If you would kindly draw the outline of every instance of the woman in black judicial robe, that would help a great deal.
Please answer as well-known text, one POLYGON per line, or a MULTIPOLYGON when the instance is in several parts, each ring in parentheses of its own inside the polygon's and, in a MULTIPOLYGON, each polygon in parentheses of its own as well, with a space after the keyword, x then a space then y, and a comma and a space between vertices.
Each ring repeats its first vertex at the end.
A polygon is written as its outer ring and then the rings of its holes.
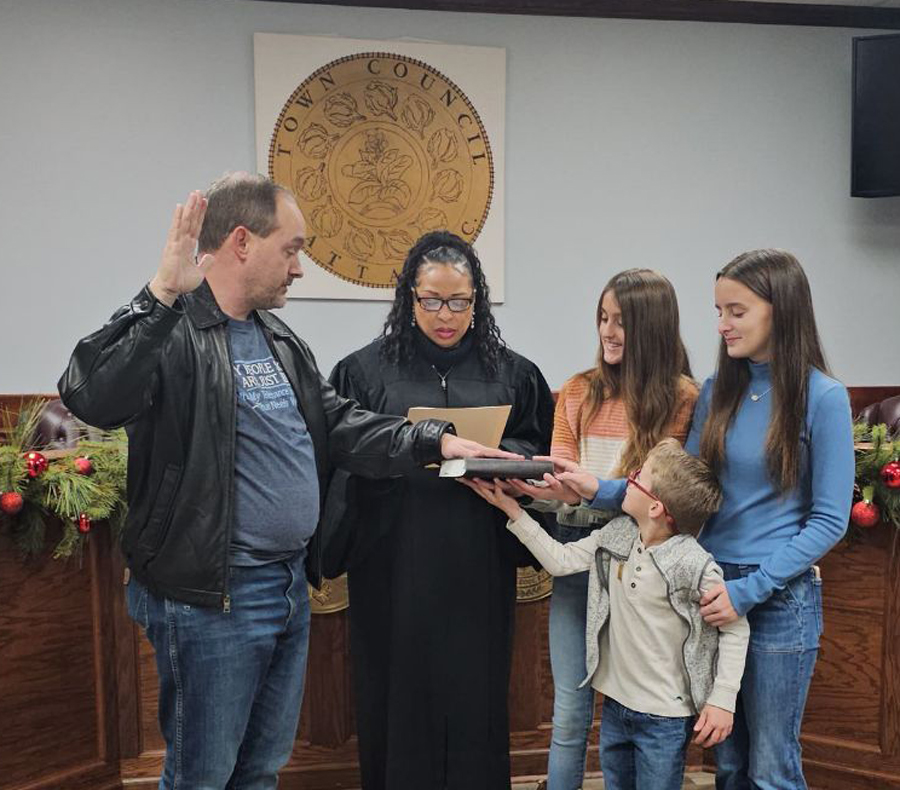
MULTIPOLYGON (((508 695, 516 592, 516 567, 534 561, 506 529, 504 516, 462 485, 437 477, 437 469, 422 469, 406 478, 384 482, 345 478, 348 512, 343 525, 355 542, 344 564, 349 565, 351 641, 363 790, 496 790, 510 787, 508 695)), ((406 416, 410 407, 513 406, 500 447, 528 456, 548 453, 553 416, 552 394, 535 364, 505 348, 491 314, 488 288, 472 246, 447 231, 424 235, 411 250, 399 278, 394 303, 379 339, 339 362, 330 379, 339 392, 375 412, 406 416)))

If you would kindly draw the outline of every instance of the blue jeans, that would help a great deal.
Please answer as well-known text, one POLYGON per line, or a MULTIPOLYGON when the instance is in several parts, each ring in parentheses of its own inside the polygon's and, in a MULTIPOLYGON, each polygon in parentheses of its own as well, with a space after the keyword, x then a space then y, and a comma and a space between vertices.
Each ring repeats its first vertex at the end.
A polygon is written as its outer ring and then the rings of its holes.
POLYGON ((600 729, 600 761, 606 790, 681 790, 687 749, 695 717, 667 717, 633 711, 610 698, 604 698, 600 729))
POLYGON ((159 681, 159 724, 166 743, 165 763, 159 790, 265 790, 277 787, 277 773, 290 757, 298 724, 307 660, 310 610, 302 555, 293 560, 252 567, 232 567, 230 581, 231 609, 198 607, 152 594, 132 576, 127 589, 128 610, 133 619, 144 629, 155 650, 159 681))
MULTIPOLYGON (((554 686, 553 728, 548 765, 547 790, 577 790, 581 787, 584 775, 589 734, 593 716, 594 699, 593 690, 589 684, 582 688, 577 688, 586 676, 586 648, 585 641, 587 594, 589 574, 585 572, 573 575, 554 578, 549 617, 550 656, 554 686)), ((553 535, 563 543, 585 538, 590 530, 557 524, 553 535)))
MULTIPOLYGON (((716 790, 806 790, 807 786, 802 771, 800 736, 801 721, 814 668, 823 624, 822 613, 821 582, 811 569, 790 581, 786 587, 749 611, 750 641, 745 670, 737 700, 732 735, 716 748, 717 773, 716 790)), ((721 563, 726 580, 739 578, 753 572, 757 566, 721 563)))

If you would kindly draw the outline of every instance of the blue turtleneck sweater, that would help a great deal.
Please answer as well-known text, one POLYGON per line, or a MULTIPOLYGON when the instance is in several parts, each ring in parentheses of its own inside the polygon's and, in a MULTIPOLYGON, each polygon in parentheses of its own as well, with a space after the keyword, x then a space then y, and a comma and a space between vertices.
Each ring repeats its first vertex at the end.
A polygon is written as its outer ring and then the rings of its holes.
MULTIPOLYGON (((769 365, 750 363, 751 380, 747 392, 726 435, 726 459, 719 475, 724 498, 720 510, 710 519, 699 536, 700 543, 720 562, 760 566, 746 577, 726 582, 732 605, 740 616, 815 563, 841 538, 847 528, 855 473, 851 415, 847 391, 840 383, 815 369, 810 372, 806 427, 801 440, 806 451, 801 461, 800 485, 782 495, 773 484, 768 471, 765 444, 772 402, 769 365), (762 396, 753 402, 751 393, 762 396)), ((711 400, 713 377, 704 382, 685 449, 696 455, 711 400)), ((592 507, 620 506, 624 493, 624 481, 602 481, 592 507)))

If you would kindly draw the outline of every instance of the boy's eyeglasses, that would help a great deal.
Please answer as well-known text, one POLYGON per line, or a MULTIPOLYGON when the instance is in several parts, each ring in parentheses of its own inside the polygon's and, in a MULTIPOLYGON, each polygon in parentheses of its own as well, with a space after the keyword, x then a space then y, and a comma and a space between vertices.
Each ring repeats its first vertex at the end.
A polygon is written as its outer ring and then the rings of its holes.
POLYGON ((627 476, 627 484, 633 486, 638 490, 653 500, 659 503, 663 507, 663 512, 671 526, 675 529, 675 519, 667 509, 664 503, 653 493, 641 485, 638 481, 641 471, 640 467, 627 476))
POLYGON ((470 308, 474 302, 474 297, 465 298, 457 297, 447 299, 443 299, 435 297, 421 297, 413 290, 414 297, 422 309, 427 312, 439 312, 444 304, 451 312, 458 313, 464 312, 470 308))

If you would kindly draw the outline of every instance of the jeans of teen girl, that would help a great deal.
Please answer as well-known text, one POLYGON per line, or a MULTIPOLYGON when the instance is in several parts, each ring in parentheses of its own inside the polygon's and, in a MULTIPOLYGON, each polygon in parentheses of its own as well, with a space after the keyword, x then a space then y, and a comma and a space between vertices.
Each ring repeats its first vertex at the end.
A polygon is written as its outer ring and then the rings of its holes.
MULTIPOLYGON (((802 718, 817 656, 820 636, 823 627, 821 581, 812 568, 789 581, 786 587, 749 611, 750 641, 745 670, 737 699, 733 731, 730 737, 716 747, 717 774, 716 790, 806 790, 807 785, 803 777, 799 736, 802 718)), ((754 572, 758 566, 721 563, 726 580, 740 578, 754 572)))
MULTIPOLYGON (((549 627, 550 656, 554 683, 553 727, 548 765, 547 790, 578 790, 582 785, 594 705, 594 693, 589 684, 579 688, 586 675, 585 638, 588 581, 589 573, 585 573, 553 578, 553 591, 550 604, 549 627)), ((555 524, 553 533, 554 537, 564 543, 585 538, 589 532, 584 529, 555 524)))

